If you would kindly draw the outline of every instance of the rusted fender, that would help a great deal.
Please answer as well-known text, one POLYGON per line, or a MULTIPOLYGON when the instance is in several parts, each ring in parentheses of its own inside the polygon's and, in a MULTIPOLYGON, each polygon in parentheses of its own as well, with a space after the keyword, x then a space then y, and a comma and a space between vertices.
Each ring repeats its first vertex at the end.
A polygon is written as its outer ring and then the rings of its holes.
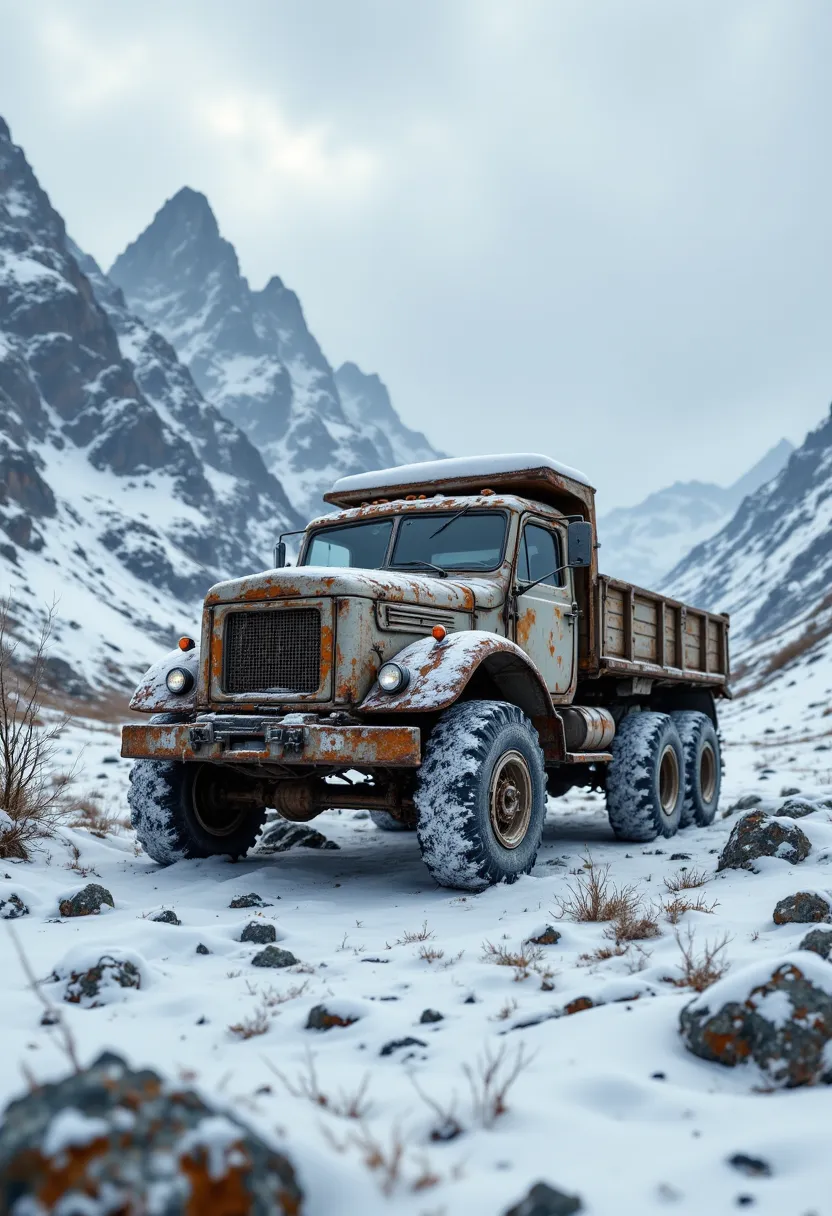
POLYGON ((169 652, 146 671, 130 700, 130 709, 142 712, 178 712, 187 713, 195 710, 196 700, 196 691, 199 673, 199 645, 185 652, 177 648, 169 652), (170 694, 165 682, 167 674, 174 667, 183 668, 191 674, 193 682, 190 692, 178 695, 170 694))
POLYGON ((414 642, 397 653, 394 661, 410 671, 410 682, 403 691, 391 695, 383 691, 376 682, 358 709, 369 712, 425 712, 443 709, 457 700, 476 671, 484 664, 506 700, 517 704, 532 717, 555 715, 551 699, 540 671, 521 648, 507 638, 486 631, 466 630, 448 634, 442 642, 429 637, 414 642))

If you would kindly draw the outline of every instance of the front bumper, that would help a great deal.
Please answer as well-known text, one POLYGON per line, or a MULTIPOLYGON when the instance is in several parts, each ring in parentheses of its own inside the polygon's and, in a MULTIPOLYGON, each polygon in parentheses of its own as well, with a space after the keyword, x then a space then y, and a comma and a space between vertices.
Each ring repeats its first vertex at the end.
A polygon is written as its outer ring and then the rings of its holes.
POLYGON ((296 720, 315 716, 294 714, 289 721, 278 717, 210 716, 190 723, 172 724, 133 724, 122 727, 121 755, 126 758, 252 764, 270 763, 347 767, 418 767, 421 762, 420 732, 416 727, 398 726, 335 725, 313 721, 296 720))

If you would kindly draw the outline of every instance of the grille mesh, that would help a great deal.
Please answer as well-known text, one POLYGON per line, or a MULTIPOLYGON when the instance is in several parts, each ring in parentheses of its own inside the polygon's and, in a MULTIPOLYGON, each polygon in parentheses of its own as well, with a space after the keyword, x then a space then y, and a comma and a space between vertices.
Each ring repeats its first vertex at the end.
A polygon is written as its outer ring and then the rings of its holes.
POLYGON ((224 692, 231 694, 254 692, 313 693, 318 689, 320 681, 320 613, 314 607, 268 611, 230 613, 226 620, 224 646, 224 692))

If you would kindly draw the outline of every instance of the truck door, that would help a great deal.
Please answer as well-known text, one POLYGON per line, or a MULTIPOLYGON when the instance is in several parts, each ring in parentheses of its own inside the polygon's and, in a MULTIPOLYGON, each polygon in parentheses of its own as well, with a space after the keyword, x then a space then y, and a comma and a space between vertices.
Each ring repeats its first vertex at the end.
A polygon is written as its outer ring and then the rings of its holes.
POLYGON ((516 570, 516 581, 519 588, 524 584, 542 578, 541 582, 517 597, 517 615, 515 625, 515 640, 535 663, 543 676, 548 689, 554 694, 566 694, 572 690, 576 670, 577 618, 573 613, 572 571, 564 569, 551 574, 565 563, 563 531, 541 523, 529 520, 524 523, 520 537, 516 570))

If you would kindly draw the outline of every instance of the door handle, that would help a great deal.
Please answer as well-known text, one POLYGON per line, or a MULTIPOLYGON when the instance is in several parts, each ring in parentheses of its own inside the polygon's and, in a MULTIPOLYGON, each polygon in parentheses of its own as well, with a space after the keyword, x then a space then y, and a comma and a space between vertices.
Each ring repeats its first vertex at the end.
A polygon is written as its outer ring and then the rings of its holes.
POLYGON ((571 606, 571 610, 562 614, 568 619, 570 624, 574 625, 580 615, 580 610, 577 602, 573 602, 571 606))

